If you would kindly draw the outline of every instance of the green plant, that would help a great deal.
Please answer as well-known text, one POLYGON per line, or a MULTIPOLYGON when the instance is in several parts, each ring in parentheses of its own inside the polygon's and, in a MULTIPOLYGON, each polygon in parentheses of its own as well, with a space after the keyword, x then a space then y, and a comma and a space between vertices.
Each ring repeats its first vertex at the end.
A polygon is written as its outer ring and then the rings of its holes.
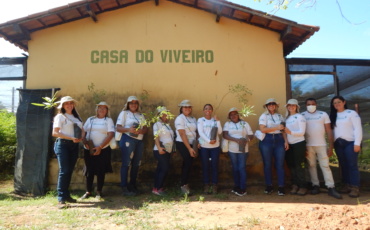
POLYGON ((216 111, 217 111, 222 103, 226 96, 230 94, 234 94, 236 97, 238 101, 238 102, 242 104, 242 109, 240 110, 239 111, 240 116, 245 117, 247 117, 251 115, 256 115, 253 110, 254 106, 247 105, 248 101, 248 96, 251 95, 252 95, 252 91, 245 86, 240 84, 235 84, 237 85, 229 85, 229 89, 227 93, 222 97, 218 105, 215 110, 216 111))
POLYGON ((43 98, 45 102, 41 103, 43 104, 37 103, 30 103, 33 105, 37 106, 41 106, 46 107, 43 109, 51 109, 55 107, 57 107, 58 103, 56 100, 57 100, 57 97, 56 96, 58 92, 54 92, 56 93, 51 97, 53 98, 47 97, 42 97, 42 100, 43 98))
POLYGON ((0 174, 9 174, 13 172, 14 168, 14 163, 16 148, 16 142, 17 144, 16 135, 16 118, 14 114, 6 111, 7 110, 0 110, 0 174))
POLYGON ((95 89, 95 85, 94 83, 90 83, 92 84, 88 85, 88 90, 91 94, 92 92, 92 98, 94 103, 97 104, 102 101, 103 101, 104 96, 106 95, 106 91, 104 90, 99 90, 95 89))

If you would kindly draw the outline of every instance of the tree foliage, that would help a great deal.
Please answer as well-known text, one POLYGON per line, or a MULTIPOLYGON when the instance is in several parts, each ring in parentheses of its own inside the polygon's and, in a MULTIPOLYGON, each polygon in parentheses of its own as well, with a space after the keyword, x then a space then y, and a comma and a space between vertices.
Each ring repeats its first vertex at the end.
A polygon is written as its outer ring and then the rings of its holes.
POLYGON ((14 114, 6 111, 7 110, 0 110, 0 174, 5 174, 12 173, 14 167, 14 163, 16 148, 16 118, 14 114))

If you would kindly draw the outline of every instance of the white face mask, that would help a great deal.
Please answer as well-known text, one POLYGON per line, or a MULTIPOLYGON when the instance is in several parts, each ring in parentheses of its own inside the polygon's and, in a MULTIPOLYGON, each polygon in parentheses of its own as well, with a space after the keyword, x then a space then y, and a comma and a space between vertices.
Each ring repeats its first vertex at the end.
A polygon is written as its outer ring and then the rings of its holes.
POLYGON ((310 105, 308 106, 307 107, 307 111, 311 113, 314 113, 316 110, 316 105, 310 105))

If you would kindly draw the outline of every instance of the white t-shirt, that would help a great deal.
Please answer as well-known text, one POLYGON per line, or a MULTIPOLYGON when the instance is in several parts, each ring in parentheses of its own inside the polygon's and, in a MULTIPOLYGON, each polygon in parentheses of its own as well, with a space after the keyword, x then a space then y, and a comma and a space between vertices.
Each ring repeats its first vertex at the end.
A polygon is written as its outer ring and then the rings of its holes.
POLYGON ((286 120, 286 126, 291 132, 291 134, 287 134, 287 139, 289 144, 294 144, 305 140, 304 136, 306 128, 306 121, 304 117, 301 114, 297 113, 298 114, 290 115, 286 120))
MULTIPOLYGON (((225 123, 223 131, 228 131, 228 133, 231 137, 236 138, 244 138, 248 139, 248 135, 253 135, 253 131, 248 123, 242 120, 237 123, 236 123, 229 121, 225 123)), ((229 152, 236 153, 242 153, 239 149, 239 145, 238 143, 233 141, 229 141, 229 152)), ((245 152, 248 152, 248 141, 245 148, 245 152)))
POLYGON ((306 130, 305 137, 307 144, 307 146, 326 146, 325 133, 326 133, 325 128, 325 124, 331 124, 330 119, 327 113, 322 111, 317 111, 317 109, 314 113, 310 113, 306 111, 300 114, 306 119, 306 130))
MULTIPOLYGON (((164 123, 160 121, 157 121, 153 126, 153 133, 154 135, 158 135, 159 139, 159 141, 163 143, 164 145, 169 144, 171 145, 174 144, 174 132, 172 128, 171 128, 169 124, 164 123)), ((158 150, 158 149, 155 143, 154 146, 153 150, 158 150)))
MULTIPOLYGON (((124 110, 123 112, 122 110, 117 119, 117 121, 116 125, 122 125, 123 128, 130 128, 132 127, 134 123, 140 123, 140 121, 144 121, 145 119, 144 115, 140 113, 137 112, 133 113, 132 112, 128 110, 124 110)), ((141 140, 143 139, 143 134, 139 134, 138 137, 134 137, 129 135, 129 132, 124 133, 129 136, 136 139, 141 140)))
POLYGON ((216 121, 213 117, 209 120, 204 117, 200 118, 199 118, 197 122, 197 127, 199 135, 199 142, 202 148, 214 148, 219 147, 220 144, 219 137, 218 135, 222 133, 222 127, 220 121, 216 121), (213 144, 208 143, 211 141, 210 138, 212 127, 216 127, 214 126, 218 127, 216 138, 216 142, 217 143, 213 144))
MULTIPOLYGON (((284 122, 284 120, 283 116, 277 113, 275 113, 272 115, 269 113, 264 113, 260 116, 259 121, 259 125, 264 125, 268 128, 272 128, 277 126, 281 124, 281 122, 284 122)), ((275 130, 277 131, 269 132, 269 134, 271 134, 281 133, 281 131, 279 130, 275 130)))
POLYGON ((76 123, 82 130, 82 122, 72 115, 65 113, 66 114, 59 113, 54 117, 53 128, 60 128, 59 133, 61 133, 66 136, 68 136, 72 138, 74 137, 74 125, 72 124, 76 123))
POLYGON ((197 122, 195 118, 190 116, 188 117, 187 118, 184 114, 180 114, 175 120, 176 135, 176 141, 183 142, 181 137, 178 131, 179 129, 185 130, 185 132, 189 142, 189 144, 193 144, 192 143, 196 137, 197 122))
MULTIPOLYGON (((83 127, 86 132, 86 139, 89 140, 91 139, 93 142, 95 147, 99 146, 103 143, 107 136, 108 132, 115 132, 115 128, 113 120, 111 118, 107 117, 103 118, 91 117, 89 118, 88 118, 83 127)), ((107 145, 102 148, 104 148, 109 147, 109 142, 107 145)))
POLYGON ((334 126, 334 139, 340 138, 344 139, 348 141, 354 141, 355 146, 356 145, 360 145, 362 140, 362 130, 361 119, 357 112, 353 110, 351 110, 347 109, 342 112, 337 112, 336 126, 334 126))

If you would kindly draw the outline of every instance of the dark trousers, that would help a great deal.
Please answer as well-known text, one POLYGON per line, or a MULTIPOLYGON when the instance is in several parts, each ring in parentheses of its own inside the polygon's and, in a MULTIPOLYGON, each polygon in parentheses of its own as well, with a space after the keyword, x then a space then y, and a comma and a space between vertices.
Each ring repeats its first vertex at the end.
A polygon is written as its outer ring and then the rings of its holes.
POLYGON ((176 145, 177 149, 180 153, 183 159, 182 169, 181 178, 181 186, 188 184, 188 179, 193 160, 193 157, 191 157, 189 152, 183 142, 180 142, 176 141, 176 145))
POLYGON ((157 168, 155 174, 154 188, 159 189, 163 188, 164 182, 166 177, 168 173, 170 161, 170 153, 160 154, 158 150, 154 150, 153 152, 154 156, 158 161, 157 168))
POLYGON ((307 142, 304 141, 293 144, 289 144, 289 149, 286 153, 285 158, 288 166, 290 170, 292 179, 292 183, 298 186, 303 188, 307 186, 306 180, 305 161, 306 147, 306 143, 307 142))

